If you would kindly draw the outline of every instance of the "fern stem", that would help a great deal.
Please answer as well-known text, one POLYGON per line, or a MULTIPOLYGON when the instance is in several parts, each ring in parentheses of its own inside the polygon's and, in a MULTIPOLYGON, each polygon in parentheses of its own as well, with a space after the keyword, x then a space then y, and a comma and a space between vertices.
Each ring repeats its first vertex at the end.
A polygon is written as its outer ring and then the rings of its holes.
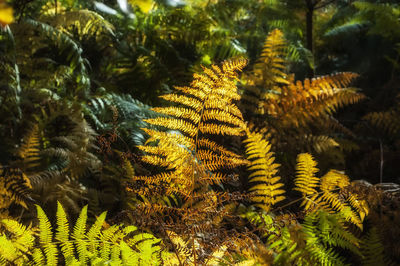
POLYGON ((384 161, 383 146, 382 139, 379 139, 380 151, 380 183, 383 183, 383 169, 384 161))
POLYGON ((161 221, 159 216, 157 216, 158 218, 158 222, 161 227, 161 228, 168 239, 168 241, 172 244, 173 250, 176 256, 180 266, 184 266, 183 265, 181 261, 177 250, 174 243, 172 241, 170 237, 166 231, 164 226, 162 222, 161 221))
MULTIPOLYGON (((299 198, 288 203, 282 206, 280 206, 269 211, 271 212, 271 213, 276 211, 279 210, 284 209, 284 208, 294 204, 302 200, 304 200, 304 197, 300 197, 302 198, 299 198)), ((317 195, 317 196, 324 193, 325 192, 320 192, 316 193, 309 195, 310 196, 305 198, 309 199, 309 197, 311 197, 315 195, 317 195)), ((331 192, 340 191, 340 188, 336 188, 338 189, 330 190, 331 192)))

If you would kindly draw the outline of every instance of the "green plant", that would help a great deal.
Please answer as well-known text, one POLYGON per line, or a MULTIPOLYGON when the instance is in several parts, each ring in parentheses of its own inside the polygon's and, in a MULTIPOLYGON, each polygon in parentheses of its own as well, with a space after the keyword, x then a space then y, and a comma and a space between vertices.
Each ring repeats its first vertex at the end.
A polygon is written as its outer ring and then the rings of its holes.
POLYGON ((63 207, 58 203, 56 218, 57 224, 55 235, 52 231, 52 226, 46 215, 41 207, 37 206, 37 216, 39 221, 38 228, 38 235, 35 234, 36 229, 23 225, 16 221, 11 219, 3 219, 2 223, 5 228, 0 237, 0 259, 2 263, 10 263, 21 265, 30 262, 34 265, 58 265, 58 262, 63 262, 67 265, 80 265, 88 263, 92 265, 107 263, 114 265, 159 265, 162 261, 162 253, 159 240, 152 235, 147 233, 140 233, 135 226, 108 225, 105 223, 106 211, 97 217, 90 229, 86 230, 87 210, 87 205, 83 208, 74 226, 72 231, 70 231, 70 225, 63 207))

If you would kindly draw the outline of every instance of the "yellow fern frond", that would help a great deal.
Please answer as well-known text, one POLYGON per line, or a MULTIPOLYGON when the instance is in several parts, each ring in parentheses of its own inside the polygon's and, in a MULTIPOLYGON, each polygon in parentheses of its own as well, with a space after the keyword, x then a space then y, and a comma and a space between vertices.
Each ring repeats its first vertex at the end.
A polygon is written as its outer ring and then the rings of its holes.
POLYGON ((43 247, 46 259, 46 265, 52 265, 56 266, 58 261, 58 251, 56 246, 53 241, 53 238, 52 227, 45 213, 41 207, 37 205, 36 204, 39 223, 39 227, 40 233, 39 235, 40 243, 43 247))
POLYGON ((295 186, 296 184, 295 190, 300 191, 303 195, 303 199, 302 206, 305 205, 305 209, 308 209, 316 203, 315 200, 317 196, 317 192, 316 188, 318 187, 319 179, 314 175, 319 171, 316 167, 316 163, 311 155, 307 153, 303 153, 298 155, 297 160, 297 172, 295 182, 295 186))
POLYGON ((274 156, 271 151, 271 145, 263 137, 261 133, 253 133, 247 130, 247 138, 244 142, 246 143, 246 150, 247 158, 250 162, 248 168, 251 173, 249 176, 251 199, 255 204, 255 205, 260 207, 267 211, 276 203, 285 199, 283 195, 286 191, 282 189, 283 184, 279 183, 280 177, 276 175, 278 171, 279 164, 274 163, 274 156))
POLYGON ((286 68, 286 63, 285 59, 287 52, 287 44, 282 31, 275 29, 267 36, 264 44, 259 63, 254 66, 254 70, 257 74, 258 71, 262 73, 263 84, 270 83, 274 84, 278 83, 287 84, 286 76, 288 76, 283 72, 286 68))

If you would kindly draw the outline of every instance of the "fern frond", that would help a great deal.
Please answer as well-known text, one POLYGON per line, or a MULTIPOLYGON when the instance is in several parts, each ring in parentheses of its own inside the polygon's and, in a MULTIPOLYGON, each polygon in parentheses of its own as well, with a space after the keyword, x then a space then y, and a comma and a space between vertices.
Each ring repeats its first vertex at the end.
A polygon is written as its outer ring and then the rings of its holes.
POLYGON ((20 169, 11 167, 5 167, 0 165, 0 185, 1 197, 2 199, 0 204, 1 208, 7 208, 14 202, 26 208, 27 208, 27 202, 32 200, 30 197, 30 193, 32 192, 32 188, 30 180, 20 169))
POLYGON ((284 184, 279 183, 280 177, 276 175, 278 171, 279 164, 274 164, 274 156, 271 151, 271 145, 263 137, 260 133, 253 133, 249 131, 247 133, 247 138, 245 141, 247 158, 250 162, 248 168, 251 173, 249 176, 251 198, 255 203, 255 205, 262 208, 268 212, 271 206, 284 199, 285 190, 281 189, 284 184))
POLYGON ((56 246, 53 241, 53 238, 52 227, 45 213, 41 207, 37 205, 36 204, 39 223, 39 227, 40 233, 39 235, 40 243, 43 247, 46 259, 46 264, 48 265, 52 265, 56 266, 58 261, 58 251, 56 246))
POLYGON ((88 255, 88 251, 87 249, 88 243, 84 240, 85 238, 86 232, 87 210, 87 204, 81 211, 79 216, 75 224, 72 235, 72 239, 75 241, 77 249, 79 260, 80 261, 84 263, 86 263, 88 255))
POLYGON ((385 255, 385 249, 383 245, 382 240, 376 227, 372 227, 364 237, 363 236, 362 242, 361 251, 363 255, 362 265, 369 266, 378 265, 376 266, 391 265, 396 265, 390 262, 385 255))
POLYGON ((396 137, 400 129, 400 120, 398 116, 398 112, 395 110, 388 110, 390 111, 382 112, 374 112, 370 113, 363 117, 363 119, 368 121, 373 126, 379 130, 382 130, 387 133, 390 137, 396 137))
POLYGON ((93 255, 97 256, 98 254, 98 249, 97 251, 98 243, 96 243, 98 237, 101 233, 101 230, 105 220, 107 212, 103 212, 96 220, 95 222, 89 230, 87 234, 87 237, 89 245, 89 251, 93 257, 93 255))
POLYGON ((316 168, 316 163, 311 155, 307 153, 303 153, 298 155, 297 160, 297 173, 295 181, 295 186, 296 184, 295 190, 300 191, 302 194, 304 199, 301 206, 305 205, 306 210, 310 208, 316 204, 315 200, 317 196, 317 192, 316 187, 318 186, 319 180, 315 175, 318 171, 318 168, 316 168))
POLYGON ((62 206, 58 201, 57 204, 57 211, 56 215, 57 219, 57 228, 55 237, 60 243, 62 253, 65 259, 66 263, 70 263, 70 262, 75 260, 74 249, 73 244, 69 239, 69 225, 68 221, 67 216, 62 206))
POLYGON ((268 86, 267 84, 278 84, 276 83, 286 84, 288 83, 286 77, 287 76, 284 71, 286 68, 286 63, 285 58, 288 51, 287 45, 283 35, 283 32, 277 29, 271 31, 266 38, 260 58, 260 62, 254 66, 254 73, 258 71, 262 72, 263 83, 268 86))
POLYGON ((293 189, 300 191, 303 195, 304 200, 301 205, 305 205, 304 210, 316 210, 321 209, 333 213, 338 213, 349 222, 350 222, 357 226, 362 230, 363 226, 363 220, 368 212, 368 208, 364 201, 358 200, 357 196, 348 192, 347 189, 350 184, 348 176, 336 170, 331 170, 320 179, 314 175, 318 170, 316 164, 311 155, 306 153, 307 154, 299 154, 297 161, 297 176, 295 180, 296 187, 293 189), (321 192, 317 191, 318 184, 321 192))
POLYGON ((31 170, 39 165, 40 155, 39 156, 40 150, 40 142, 39 129, 37 125, 35 125, 24 138, 23 144, 21 146, 18 150, 18 155, 22 158, 22 162, 24 166, 24 170, 27 171, 31 170))
POLYGON ((246 163, 240 156, 228 150, 214 141, 211 136, 217 135, 242 136, 245 125, 239 108, 235 105, 234 101, 240 99, 235 82, 238 76, 236 72, 241 70, 246 64, 245 60, 225 61, 221 67, 215 66, 203 69, 203 74, 195 74, 190 87, 176 87, 177 93, 161 96, 162 99, 178 104, 178 106, 153 108, 153 110, 165 116, 145 120, 148 124, 165 128, 168 132, 162 132, 151 129, 144 129, 150 136, 145 146, 138 147, 147 154, 141 158, 147 163, 165 168, 167 172, 147 177, 134 177, 131 181, 143 181, 148 184, 158 184, 162 186, 169 185, 164 190, 164 196, 169 196, 173 193, 181 194, 186 199, 202 181, 205 184, 217 184, 225 179, 226 176, 218 172, 222 170, 235 168, 246 163))
POLYGON ((57 218, 56 241, 52 239, 53 234, 51 230, 51 225, 42 209, 37 205, 39 224, 39 232, 38 236, 39 240, 35 246, 35 229, 28 228, 13 220, 3 220, 7 233, 0 234, 0 260, 6 264, 10 264, 25 265, 33 263, 35 265, 57 265, 57 262, 62 261, 57 257, 62 255, 65 257, 64 263, 68 265, 98 264, 125 265, 136 265, 140 264, 149 265, 161 265, 162 261, 160 260, 162 251, 160 245, 160 240, 148 233, 142 233, 134 226, 130 226, 124 227, 120 225, 109 226, 107 229, 103 229, 106 213, 102 213, 96 220, 87 233, 85 229, 87 216, 87 209, 83 209, 76 223, 71 239, 69 235, 68 222, 63 207, 58 202, 57 213, 57 218), (75 252, 78 253, 79 261, 75 257, 75 252), (58 252, 58 243, 62 252, 58 252))
POLYGON ((358 254, 359 239, 351 233, 344 228, 346 228, 342 222, 340 214, 333 215, 323 211, 318 211, 306 216, 303 225, 303 232, 305 233, 306 247, 305 246, 306 251, 310 253, 312 259, 317 263, 323 265, 345 265, 344 259, 332 247, 338 247, 350 250, 358 254))

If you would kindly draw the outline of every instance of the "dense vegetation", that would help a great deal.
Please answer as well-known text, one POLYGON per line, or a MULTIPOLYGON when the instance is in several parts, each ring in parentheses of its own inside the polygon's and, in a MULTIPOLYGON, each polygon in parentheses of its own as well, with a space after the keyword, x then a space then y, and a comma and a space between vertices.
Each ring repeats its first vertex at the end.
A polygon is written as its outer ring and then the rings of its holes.
POLYGON ((400 259, 399 237, 400 144, 400 5, 394 0, 113 0, 96 1, 71 0, 0 0, 0 263, 6 265, 366 265, 395 265, 400 259))

